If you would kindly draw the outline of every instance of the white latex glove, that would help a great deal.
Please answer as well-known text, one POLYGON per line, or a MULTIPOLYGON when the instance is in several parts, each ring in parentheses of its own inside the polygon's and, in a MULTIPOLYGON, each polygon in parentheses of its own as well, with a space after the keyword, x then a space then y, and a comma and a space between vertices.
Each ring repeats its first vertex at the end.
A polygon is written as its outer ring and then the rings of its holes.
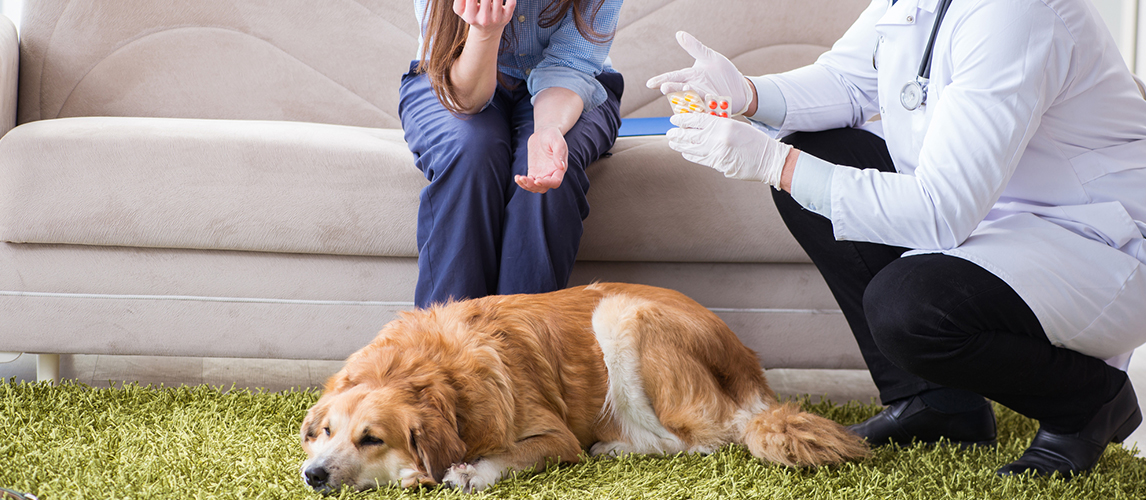
POLYGON ((674 114, 670 121, 679 128, 670 129, 667 133, 670 148, 681 153, 686 160, 711 167, 730 178, 764 182, 779 189, 784 164, 792 146, 778 142, 750 125, 740 121, 701 113, 674 114))
POLYGON ((687 32, 678 31, 676 35, 678 43, 696 60, 692 67, 665 73, 651 78, 646 84, 648 88, 659 88, 663 94, 685 90, 693 90, 703 96, 707 94, 729 97, 731 108, 737 110, 736 114, 742 114, 748 110, 753 94, 751 85, 730 60, 721 54, 708 48, 687 32))

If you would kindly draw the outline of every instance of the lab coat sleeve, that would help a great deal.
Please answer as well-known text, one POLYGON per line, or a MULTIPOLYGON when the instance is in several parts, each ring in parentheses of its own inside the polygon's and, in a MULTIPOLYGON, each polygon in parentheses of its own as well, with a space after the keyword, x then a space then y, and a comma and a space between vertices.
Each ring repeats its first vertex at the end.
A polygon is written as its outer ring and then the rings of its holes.
POLYGON ((811 65, 767 77, 779 87, 787 105, 784 121, 774 136, 781 137, 797 131, 818 131, 844 127, 858 127, 878 112, 877 77, 873 59, 877 38, 874 26, 887 9, 888 0, 873 0, 841 38, 811 65))
MULTIPOLYGON (((960 245, 982 221, 999 198, 1046 111, 1067 83, 1073 41, 1061 20, 1043 2, 1005 1, 981 1, 961 7, 959 15, 953 7, 943 22, 953 27, 952 35, 945 40, 937 39, 936 51, 950 51, 951 79, 933 104, 932 119, 924 134, 914 175, 837 167, 831 186, 831 216, 836 239, 866 241, 925 250, 946 250, 960 245)), ((888 137, 888 141, 913 139, 888 137)))

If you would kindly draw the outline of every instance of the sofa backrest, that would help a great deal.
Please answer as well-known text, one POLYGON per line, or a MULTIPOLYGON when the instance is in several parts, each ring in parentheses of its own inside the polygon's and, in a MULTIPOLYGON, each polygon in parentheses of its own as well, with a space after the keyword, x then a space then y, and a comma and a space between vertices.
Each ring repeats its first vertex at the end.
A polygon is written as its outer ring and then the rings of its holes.
MULTIPOLYGON (((22 25, 18 122, 77 116, 131 116, 305 121, 336 124, 393 128, 400 126, 397 114, 399 80, 416 51, 417 31, 412 0, 361 0, 336 2, 319 0, 38 0, 25 3, 22 25)), ((676 45, 673 34, 682 28, 735 61, 745 73, 760 74, 790 69, 808 63, 838 38, 869 1, 863 0, 627 0, 612 48, 613 65, 627 77, 622 116, 659 116, 669 111, 655 91, 644 88, 644 81, 656 74, 692 64, 690 58, 676 45)))

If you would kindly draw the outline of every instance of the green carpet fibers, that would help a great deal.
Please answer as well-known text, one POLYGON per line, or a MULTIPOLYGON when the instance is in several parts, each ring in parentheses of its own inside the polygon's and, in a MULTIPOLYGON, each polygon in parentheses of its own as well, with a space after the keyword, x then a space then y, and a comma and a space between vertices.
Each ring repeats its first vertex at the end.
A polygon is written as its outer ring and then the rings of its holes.
MULTIPOLYGON (((35 494, 42 500, 73 499, 213 498, 228 499, 321 499, 303 485, 298 469, 305 456, 297 441, 298 427, 306 410, 319 396, 314 392, 254 393, 209 387, 159 388, 132 386, 99 390, 72 383, 55 386, 0 381, 0 486, 35 494)), ((1093 473, 1074 479, 995 478, 994 470, 1019 456, 1036 429, 1034 422, 998 406, 1000 446, 963 451, 951 446, 883 447, 864 461, 814 469, 795 469, 760 463, 739 446, 728 446, 711 455, 639 456, 588 459, 577 465, 552 466, 543 472, 517 475, 472 498, 525 499, 686 499, 762 498, 766 499, 1146 499, 1146 460, 1119 446, 1110 446, 1093 473)), ((358 499, 422 498, 471 498, 455 491, 436 488, 406 490, 385 487, 364 493, 345 490, 332 497, 358 499)), ((877 405, 806 403, 804 408, 846 424, 862 420, 878 411, 877 405)))

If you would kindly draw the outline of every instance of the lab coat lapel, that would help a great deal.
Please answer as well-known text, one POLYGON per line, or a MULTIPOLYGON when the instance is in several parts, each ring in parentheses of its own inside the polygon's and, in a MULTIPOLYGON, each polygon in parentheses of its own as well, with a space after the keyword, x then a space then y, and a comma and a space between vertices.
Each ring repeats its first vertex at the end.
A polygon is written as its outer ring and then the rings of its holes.
POLYGON ((898 0, 881 18, 875 27, 879 38, 877 56, 879 102, 884 136, 899 172, 912 173, 918 164, 918 157, 928 121, 929 112, 926 105, 913 112, 904 109, 900 101, 900 95, 905 84, 915 79, 927 42, 939 0, 898 0))

